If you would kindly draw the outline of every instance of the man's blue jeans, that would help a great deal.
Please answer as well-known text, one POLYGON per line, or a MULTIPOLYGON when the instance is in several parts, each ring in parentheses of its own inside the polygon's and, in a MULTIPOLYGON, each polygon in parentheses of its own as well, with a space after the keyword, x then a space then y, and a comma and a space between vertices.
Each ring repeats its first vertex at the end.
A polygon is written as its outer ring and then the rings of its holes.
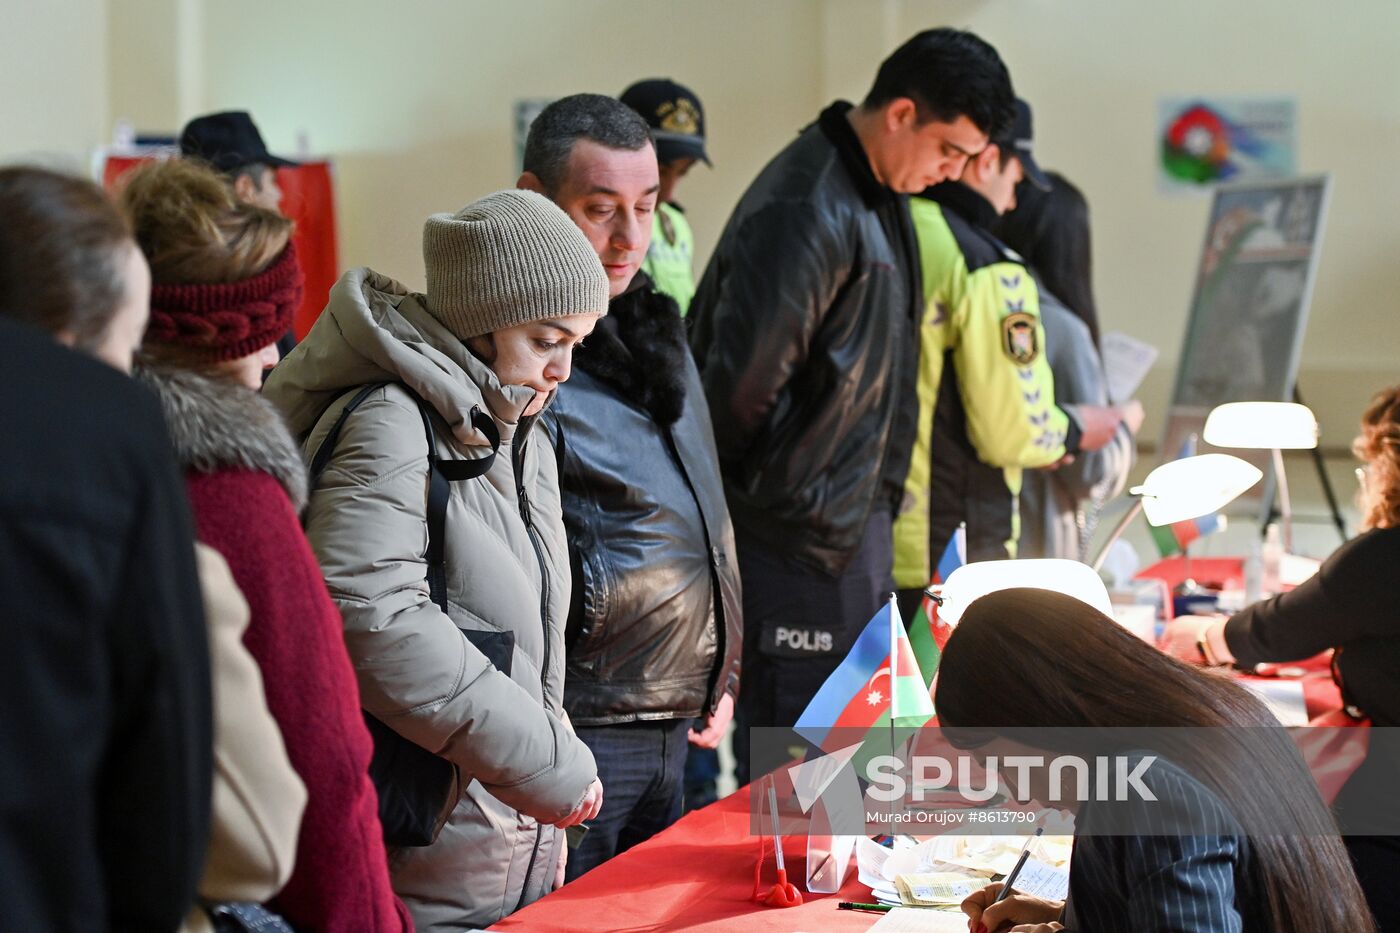
POLYGON ((565 879, 571 881, 610 858, 647 839, 674 823, 680 817, 689 719, 672 719, 594 727, 578 726, 575 731, 593 753, 604 792, 603 805, 599 815, 588 823, 589 830, 578 847, 569 853, 565 879))

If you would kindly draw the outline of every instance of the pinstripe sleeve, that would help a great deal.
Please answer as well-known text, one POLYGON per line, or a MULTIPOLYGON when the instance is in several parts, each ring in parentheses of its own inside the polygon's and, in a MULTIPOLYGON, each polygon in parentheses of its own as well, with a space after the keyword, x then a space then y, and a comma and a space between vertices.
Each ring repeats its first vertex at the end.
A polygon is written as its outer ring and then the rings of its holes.
MULTIPOLYGON (((1234 933, 1243 929, 1243 921, 1236 907, 1235 870, 1241 854, 1238 837, 1223 835, 1162 835, 1150 834, 1124 839, 1125 873, 1128 884, 1130 928, 1157 933, 1234 933)), ((1148 833, 1169 829, 1160 823, 1164 817, 1185 826, 1217 825, 1224 815, 1219 799, 1182 773, 1169 771, 1159 786, 1172 802, 1170 818, 1160 811, 1148 818, 1148 833)))
POLYGON ((1150 782, 1161 803, 1129 805, 1114 813, 1112 830, 1103 824, 1103 814, 1095 814, 1099 831, 1112 833, 1077 840, 1071 872, 1071 929, 1085 933, 1128 928, 1136 933, 1237 933, 1244 928, 1236 881, 1247 856, 1241 836, 1229 831, 1237 825, 1217 796, 1192 778, 1167 763, 1150 782))
POLYGON ((1126 874, 1129 880, 1129 929, 1158 933, 1231 933, 1242 930, 1243 922, 1235 906, 1234 866, 1238 848, 1236 839, 1219 836, 1156 836, 1125 838, 1126 874))

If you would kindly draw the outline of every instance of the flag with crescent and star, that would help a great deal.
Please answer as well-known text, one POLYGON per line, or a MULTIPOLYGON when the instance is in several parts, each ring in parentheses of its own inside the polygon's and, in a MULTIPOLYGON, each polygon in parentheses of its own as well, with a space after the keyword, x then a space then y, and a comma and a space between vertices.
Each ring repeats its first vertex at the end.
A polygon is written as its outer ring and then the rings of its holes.
POLYGON ((848 745, 856 731, 891 725, 900 728, 918 728, 933 716, 933 706, 927 682, 912 648, 893 597, 872 618, 855 642, 847 656, 817 692, 794 726, 795 731, 813 744, 824 748, 829 735, 835 730, 833 741, 848 745))

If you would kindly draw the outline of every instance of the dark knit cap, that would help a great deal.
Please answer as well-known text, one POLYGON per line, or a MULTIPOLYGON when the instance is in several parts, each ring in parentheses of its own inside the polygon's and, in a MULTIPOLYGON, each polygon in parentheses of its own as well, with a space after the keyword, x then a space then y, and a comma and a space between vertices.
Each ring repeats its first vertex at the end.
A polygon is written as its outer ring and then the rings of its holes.
POLYGON ((143 342, 181 348, 211 362, 234 360, 250 355, 273 343, 290 329, 295 309, 300 305, 303 294, 304 277, 293 244, 289 242, 282 254, 260 274, 234 283, 204 284, 159 284, 152 287, 150 320, 143 342))

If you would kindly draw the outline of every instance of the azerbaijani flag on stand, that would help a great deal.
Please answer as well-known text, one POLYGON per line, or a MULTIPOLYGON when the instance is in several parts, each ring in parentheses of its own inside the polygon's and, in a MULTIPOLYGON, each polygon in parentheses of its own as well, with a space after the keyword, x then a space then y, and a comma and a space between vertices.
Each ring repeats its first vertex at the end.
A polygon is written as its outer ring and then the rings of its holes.
MULTIPOLYGON (((908 632, 909 641, 922 673, 926 687, 931 687, 941 659, 941 653, 951 633, 951 628, 938 619, 936 604, 926 594, 921 600, 908 632)), ((965 563, 966 539, 966 524, 961 524, 950 539, 938 564, 930 586, 945 582, 953 572, 965 563)))
POLYGON ((853 743, 854 736, 878 729, 920 727, 933 716, 933 707, 927 684, 892 596, 889 602, 876 613, 856 640, 847 656, 817 692, 799 718, 794 729, 799 735, 828 752, 853 743))
MULTIPOLYGON (((1215 513, 1162 526, 1154 526, 1149 523, 1149 531, 1161 557, 1165 558, 1180 553, 1185 553, 1186 549, 1192 542, 1205 535, 1224 529, 1226 525, 1225 516, 1215 513)), ((1175 459, 1181 459, 1196 455, 1197 436, 1193 433, 1187 436, 1175 459)))

